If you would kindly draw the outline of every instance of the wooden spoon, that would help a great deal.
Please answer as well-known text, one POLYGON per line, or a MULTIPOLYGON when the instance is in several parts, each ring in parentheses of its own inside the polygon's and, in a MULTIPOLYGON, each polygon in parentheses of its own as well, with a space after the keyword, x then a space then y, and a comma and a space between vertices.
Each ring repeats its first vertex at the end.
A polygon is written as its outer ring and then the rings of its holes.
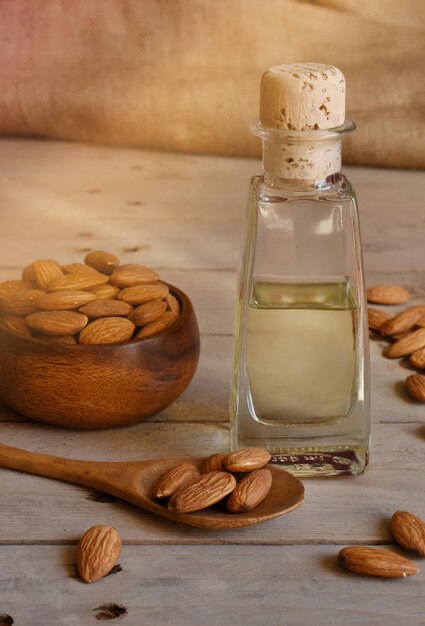
POLYGON ((102 462, 68 459, 40 454, 0 444, 0 466, 7 468, 58 479, 90 487, 110 494, 163 517, 192 526, 214 529, 235 528, 252 525, 285 514, 299 507, 303 503, 304 489, 302 482, 282 469, 269 466, 273 476, 272 487, 267 497, 256 508, 249 512, 236 514, 229 513, 219 507, 210 507, 195 513, 181 514, 169 512, 165 504, 154 499, 152 494, 154 485, 162 474, 176 464, 185 460, 200 466, 203 458, 149 460, 122 462, 102 462))

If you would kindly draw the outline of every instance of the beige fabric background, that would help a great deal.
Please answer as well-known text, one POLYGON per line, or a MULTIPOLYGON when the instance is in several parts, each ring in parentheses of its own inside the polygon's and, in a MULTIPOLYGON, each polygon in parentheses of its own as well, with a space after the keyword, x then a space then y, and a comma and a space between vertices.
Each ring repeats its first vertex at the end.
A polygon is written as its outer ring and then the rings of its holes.
POLYGON ((314 61, 337 65, 345 73, 348 85, 348 115, 358 123, 358 131, 346 141, 345 162, 408 167, 425 167, 425 101, 424 82, 425 38, 425 1, 417 0, 1 0, 0 5, 0 134, 34 135, 91 142, 230 155, 257 155, 260 150, 259 141, 248 134, 246 124, 258 114, 259 76, 270 65, 293 62, 314 61))

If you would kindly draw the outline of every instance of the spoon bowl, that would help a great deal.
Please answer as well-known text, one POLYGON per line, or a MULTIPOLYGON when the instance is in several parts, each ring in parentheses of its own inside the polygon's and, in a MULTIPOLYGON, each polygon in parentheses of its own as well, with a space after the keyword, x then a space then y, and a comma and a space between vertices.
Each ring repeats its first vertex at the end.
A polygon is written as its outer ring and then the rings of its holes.
POLYGON ((190 461, 199 468, 203 459, 199 457, 153 460, 114 462, 83 461, 43 455, 0 444, 0 467, 4 467, 58 479, 94 488, 117 497, 158 515, 187 525, 209 529, 239 528, 256 524, 280 516, 298 508, 303 503, 304 489, 302 482, 286 471, 272 465, 268 466, 273 476, 272 487, 265 499, 252 511, 236 514, 228 512, 219 504, 193 513, 181 514, 168 511, 166 504, 153 498, 153 488, 159 478, 170 468, 182 461, 190 461))

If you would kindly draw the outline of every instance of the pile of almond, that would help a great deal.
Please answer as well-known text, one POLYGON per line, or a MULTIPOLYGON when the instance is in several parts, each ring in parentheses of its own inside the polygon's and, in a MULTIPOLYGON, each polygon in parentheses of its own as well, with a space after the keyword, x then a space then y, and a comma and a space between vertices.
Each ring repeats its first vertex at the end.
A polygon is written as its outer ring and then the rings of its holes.
MULTIPOLYGON (((383 353, 386 358, 396 358, 409 357, 410 364, 415 368, 421 370, 425 369, 425 304, 410 307, 394 316, 381 309, 369 308, 368 313, 369 329, 392 342, 383 353)), ((405 304, 410 298, 409 292, 401 286, 393 284, 386 284, 372 287, 367 290, 367 296, 368 302, 383 305, 405 304)), ((405 384, 408 391, 412 396, 421 402, 425 402, 425 375, 413 374, 406 378, 405 384)))
POLYGON ((267 450, 256 448, 244 448, 236 451, 228 455, 214 454, 203 462, 200 472, 194 464, 187 462, 179 463, 166 472, 155 485, 153 494, 156 499, 168 499, 168 510, 177 513, 186 513, 198 511, 220 502, 224 503, 227 510, 232 513, 239 513, 252 510, 265 499, 270 490, 272 483, 272 472, 263 466, 270 462, 271 456, 267 450))
POLYGON ((37 260, 24 268, 21 280, 10 280, 0 283, 0 323, 2 327, 23 337, 34 337, 52 342, 68 344, 110 344, 145 338, 161 332, 173 324, 180 314, 180 305, 175 296, 170 293, 168 285, 160 281, 158 274, 147 267, 136 264, 120 264, 119 258, 112 253, 101 251, 90 251, 82 263, 62 265, 53 260, 37 260))
MULTIPOLYGON (((347 569, 360 574, 376 576, 387 578, 405 578, 419 572, 419 568, 410 560, 396 553, 386 550, 364 546, 349 546, 341 550, 338 555, 338 559, 341 565, 347 569)), ((397 543, 407 551, 425 557, 425 522, 411 513, 404 511, 398 511, 393 514, 391 521, 391 531, 397 543)))

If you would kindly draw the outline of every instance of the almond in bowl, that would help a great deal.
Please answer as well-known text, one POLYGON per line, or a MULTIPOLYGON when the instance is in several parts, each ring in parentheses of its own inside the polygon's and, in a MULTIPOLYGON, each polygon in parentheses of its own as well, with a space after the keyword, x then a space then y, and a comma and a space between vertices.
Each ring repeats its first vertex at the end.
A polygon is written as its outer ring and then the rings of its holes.
POLYGON ((189 384, 195 372, 199 356, 199 333, 195 313, 187 295, 177 288, 160 281, 158 274, 144 266, 135 264, 120 267, 118 257, 107 252, 93 251, 86 256, 85 263, 62 265, 52 260, 39 260, 25 267, 22 281, 6 281, 0 284, 0 399, 9 407, 30 418, 47 423, 76 428, 105 428, 137 422, 165 408, 175 400, 189 384), (115 278, 122 272, 125 280, 115 278))

